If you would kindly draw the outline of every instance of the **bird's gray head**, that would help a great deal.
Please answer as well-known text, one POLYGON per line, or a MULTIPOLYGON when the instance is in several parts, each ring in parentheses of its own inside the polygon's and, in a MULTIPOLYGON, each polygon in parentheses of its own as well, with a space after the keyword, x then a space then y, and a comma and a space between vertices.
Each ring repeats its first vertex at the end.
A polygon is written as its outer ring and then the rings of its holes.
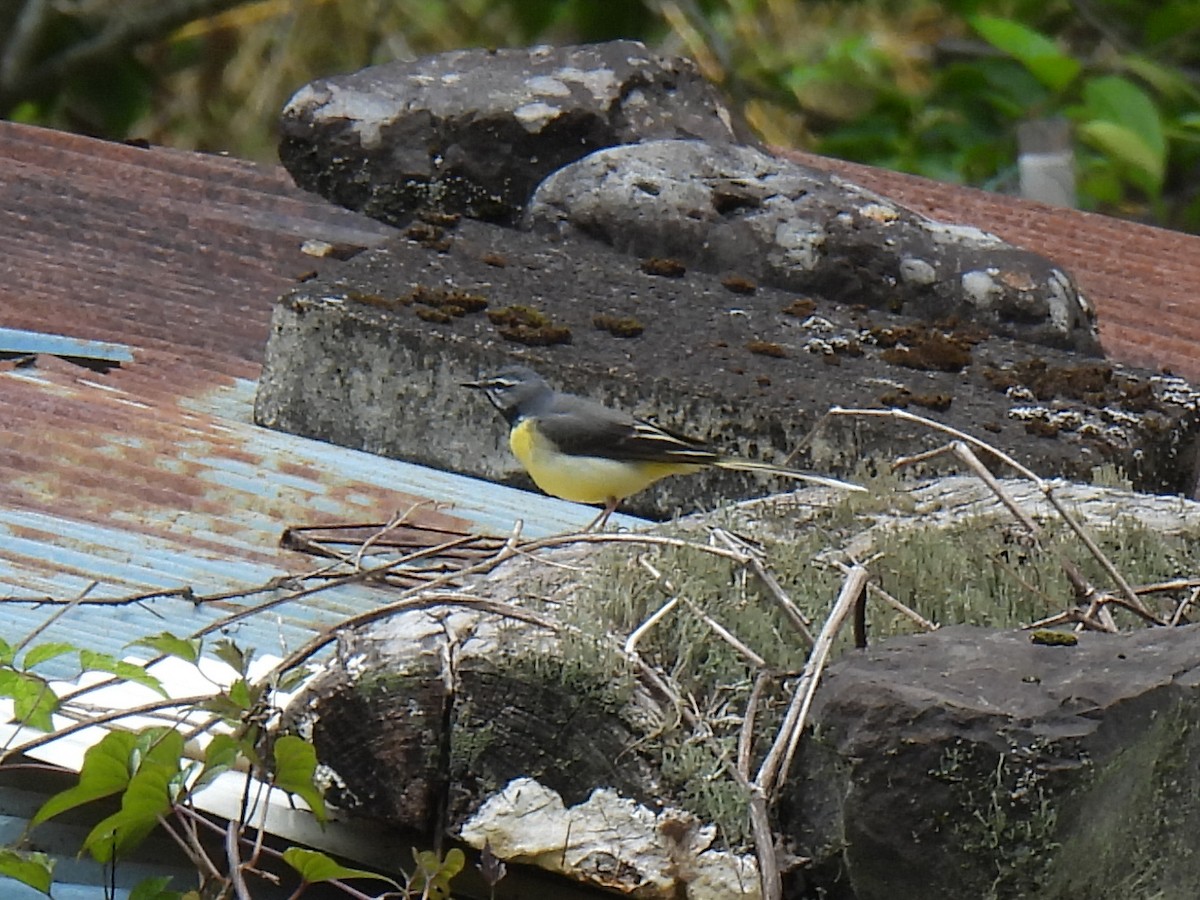
POLYGON ((483 391, 488 399, 510 424, 530 413, 531 409, 538 401, 553 395, 553 390, 541 376, 526 366, 511 366, 500 370, 494 374, 485 376, 473 382, 465 382, 462 386, 483 391))

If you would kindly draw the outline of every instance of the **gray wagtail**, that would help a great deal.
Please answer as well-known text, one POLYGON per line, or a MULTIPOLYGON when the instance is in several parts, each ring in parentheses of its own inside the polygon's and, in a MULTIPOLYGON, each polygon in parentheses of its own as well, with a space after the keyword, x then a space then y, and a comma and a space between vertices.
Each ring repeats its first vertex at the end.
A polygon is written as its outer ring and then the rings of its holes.
POLYGON ((510 425, 509 447, 541 491, 572 502, 604 505, 604 510, 589 527, 602 526, 623 499, 639 492, 666 476, 693 473, 707 467, 763 472, 846 490, 864 491, 860 486, 766 463, 723 455, 697 440, 674 434, 660 427, 582 397, 555 391, 543 378, 527 367, 513 366, 462 386, 481 390, 510 425))

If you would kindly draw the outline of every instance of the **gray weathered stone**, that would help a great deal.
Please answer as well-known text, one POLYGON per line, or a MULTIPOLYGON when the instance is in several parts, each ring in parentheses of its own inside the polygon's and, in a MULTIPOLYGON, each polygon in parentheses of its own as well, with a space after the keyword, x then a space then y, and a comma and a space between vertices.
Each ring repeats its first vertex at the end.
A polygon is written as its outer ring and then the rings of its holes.
POLYGON ((775 286, 814 293, 845 304, 860 304, 934 320, 956 316, 1018 339, 1091 353, 1100 351, 1092 308, 1065 271, 1050 261, 976 229, 937 223, 831 174, 774 157, 751 147, 671 140, 603 149, 552 174, 538 189, 529 207, 528 222, 539 229, 599 236, 624 251, 641 257, 670 256, 712 272, 734 271, 775 286))
MULTIPOLYGON (((690 270, 675 277, 647 274, 635 260, 592 240, 547 241, 542 237, 466 220, 435 239, 423 230, 382 250, 367 251, 320 278, 299 285, 277 305, 256 404, 256 421, 270 427, 472 475, 527 485, 507 448, 505 428, 486 400, 458 385, 515 360, 530 364, 563 389, 591 395, 751 458, 780 462, 799 447, 831 405, 937 407, 936 418, 989 439, 1042 474, 1087 479, 1101 463, 1119 464, 1143 490, 1190 490, 1197 421, 1197 395, 1183 382, 1004 339, 940 329, 887 313, 850 310, 769 287, 735 294, 716 276, 690 270), (514 306, 536 308, 547 316, 548 330, 533 329, 527 340, 558 336, 571 342, 539 347, 509 340, 487 315, 514 306), (638 337, 617 337, 593 324, 600 313, 644 327, 638 337), (454 293, 487 310, 444 315, 435 304, 454 303, 454 293)), ((884 467, 900 452, 925 450, 945 439, 911 423, 838 421, 823 426, 792 464, 847 477, 863 459, 884 467)), ((628 504, 631 511, 660 517, 793 485, 740 473, 712 472, 666 480, 628 504)))
POLYGON ((687 59, 657 56, 636 40, 595 45, 494 50, 470 49, 373 67, 348 75, 318 80, 301 89, 286 106, 281 123, 280 157, 299 185, 340 204, 388 222, 405 222, 414 210, 431 209, 505 222, 519 215, 534 188, 548 173, 603 146, 655 138, 692 137, 718 142, 735 139, 731 116, 714 89, 687 59))
POLYGON ((891 900, 898 897, 958 898, 967 897, 1116 900, 1132 897, 1191 898, 1200 882, 1200 855, 1195 852, 1200 803, 1194 780, 1200 767, 1200 625, 1116 635, 1081 633, 1078 646, 1039 646, 1028 635, 952 626, 931 634, 890 640, 872 649, 847 655, 828 671, 811 710, 814 731, 801 745, 791 800, 783 806, 780 826, 813 861, 808 873, 809 888, 832 900, 891 900))

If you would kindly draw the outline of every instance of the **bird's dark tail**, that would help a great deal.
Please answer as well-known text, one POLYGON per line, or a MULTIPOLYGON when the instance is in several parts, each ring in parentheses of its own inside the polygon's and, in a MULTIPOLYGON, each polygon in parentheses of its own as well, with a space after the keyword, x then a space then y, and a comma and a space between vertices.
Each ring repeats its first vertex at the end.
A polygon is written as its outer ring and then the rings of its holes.
POLYGON ((865 488, 859 485, 824 476, 814 474, 767 463, 733 457, 721 457, 712 464, 718 467, 733 470, 758 472, 786 477, 836 489, 858 492, 866 492, 865 488))

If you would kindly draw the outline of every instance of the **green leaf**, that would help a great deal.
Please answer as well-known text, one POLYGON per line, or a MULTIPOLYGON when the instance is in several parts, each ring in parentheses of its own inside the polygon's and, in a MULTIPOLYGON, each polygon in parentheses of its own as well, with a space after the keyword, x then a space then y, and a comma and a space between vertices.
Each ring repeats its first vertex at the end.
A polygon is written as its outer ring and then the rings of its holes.
POLYGON ((135 647, 139 646, 151 649, 159 653, 180 658, 195 664, 199 660, 202 647, 202 640, 198 638, 190 639, 181 638, 168 632, 162 632, 157 635, 144 637, 126 646, 135 647))
POLYGON ((68 642, 50 642, 32 647, 24 654, 21 665, 23 669, 30 669, 41 663, 60 656, 75 652, 77 648, 68 642))
POLYGON ((14 696, 18 685, 24 673, 11 669, 0 669, 0 697, 8 697, 10 698, 14 696))
POLYGON ((123 790, 128 783, 130 776, 129 760, 137 740, 137 735, 129 732, 111 732, 98 743, 87 750, 77 784, 49 798, 33 817, 32 824, 37 825, 61 813, 97 799, 113 795, 123 790))
POLYGON ((325 822, 327 816, 324 800, 321 792, 313 782, 317 763, 316 752, 311 744, 294 735, 285 735, 276 740, 274 747, 274 764, 273 781, 277 787, 299 796, 308 804, 319 821, 325 822))
POLYGON ((126 681, 142 685, 149 688, 165 698, 169 696, 158 679, 146 671, 144 667, 130 662, 119 660, 109 654, 88 650, 80 650, 79 655, 81 667, 86 671, 97 671, 112 674, 126 681))
POLYGON ((5 640, 0 637, 0 665, 11 665, 14 658, 14 652, 12 646, 5 640))
POLYGON ((192 789, 197 790, 206 785, 224 772, 232 770, 236 766, 238 759, 242 754, 242 748, 239 741, 230 734, 216 734, 205 748, 203 768, 192 789))
POLYGON ((986 16, 975 16, 968 19, 972 27, 991 45, 1016 59, 1023 65, 1043 84, 1055 91, 1063 91, 1078 75, 1083 67, 1077 60, 1061 52, 1053 41, 1044 35, 1018 22, 1008 19, 986 16))
POLYGON ((166 890, 171 881, 171 876, 157 876, 143 879, 132 888, 129 894, 128 900, 179 900, 182 896, 181 892, 166 890))
POLYGON ((1193 32, 1200 27, 1200 5, 1188 0, 1179 0, 1179 2, 1162 2, 1155 4, 1147 4, 1147 8, 1142 19, 1144 45, 1184 40, 1188 32, 1193 32))
POLYGON ((461 872, 465 865, 465 856, 459 848, 451 848, 442 859, 432 851, 418 851, 414 848, 412 852, 416 865, 411 886, 434 900, 447 900, 450 896, 450 881, 461 872))
POLYGON ((49 896, 52 880, 54 860, 44 853, 20 852, 3 847, 0 851, 0 876, 11 878, 49 896))
POLYGON ((234 724, 239 724, 245 711, 242 706, 232 701, 226 692, 222 692, 202 702, 199 708, 213 713, 234 724))
MULTIPOLYGON (((103 819, 93 828, 85 838, 81 849, 89 852, 96 861, 105 864, 118 860, 135 848, 150 834, 157 822, 157 815, 149 817, 123 809, 103 819)), ((161 812, 168 811, 164 807, 161 812)))
POLYGON ((442 864, 441 871, 448 878, 452 878, 458 875, 465 868, 466 858, 464 852, 458 848, 451 848, 445 855, 442 864))
POLYGON ((1103 76, 1087 80, 1083 92, 1084 104, 1091 118, 1117 124, 1139 136, 1147 148, 1159 159, 1158 168, 1162 169, 1167 147, 1160 114, 1157 106, 1152 98, 1136 84, 1118 76, 1103 76))
POLYGON ((33 101, 24 101, 19 103, 6 114, 6 118, 19 123, 41 125, 47 125, 48 111, 45 104, 40 104, 33 101))
POLYGON ((204 701, 201 707, 220 716, 235 726, 250 720, 250 716, 268 689, 266 685, 252 685, 244 679, 238 679, 226 690, 204 701))
POLYGON ((243 651, 232 641, 224 639, 214 644, 213 653, 242 676, 246 678, 253 655, 253 650, 243 651))
POLYGON ((283 692, 289 692, 295 688, 309 676, 310 672, 303 668, 295 668, 281 674, 275 681, 274 686, 275 690, 283 692))
POLYGON ((228 693, 229 698, 241 711, 250 711, 254 706, 256 701, 261 695, 261 690, 255 690, 246 679, 239 679, 230 686, 228 693))
POLYGON ((138 846, 156 826, 160 816, 170 811, 178 793, 178 776, 181 770, 184 742, 182 733, 172 730, 153 729, 142 733, 139 739, 151 734, 153 741, 143 755, 122 796, 120 810, 100 821, 85 838, 82 846, 99 862, 106 863, 125 855, 138 846))
POLYGON ((49 732, 53 730, 52 714, 59 709, 58 699, 46 680, 32 673, 3 669, 0 673, 0 697, 10 697, 14 703, 14 720, 44 732, 49 732))
POLYGON ((1143 81, 1164 98, 1192 105, 1200 104, 1200 90, 1193 86, 1180 69, 1162 65, 1148 58, 1129 54, 1121 57, 1121 62, 1128 71, 1143 81))
POLYGON ((321 852, 290 846, 282 855, 285 862, 290 866, 308 883, 357 878, 380 880, 388 883, 400 890, 401 886, 391 879, 377 873, 343 866, 333 859, 321 852))
POLYGON ((142 766, 149 765, 166 766, 175 771, 179 771, 184 755, 184 738, 182 732, 170 728, 157 727, 143 729, 136 737, 143 756, 142 766))
POLYGON ((1161 155, 1157 154, 1139 134, 1117 123, 1097 120, 1084 123, 1079 127, 1080 137, 1103 152, 1143 175, 1144 179, 1138 179, 1138 184, 1151 193, 1156 193, 1161 189, 1164 172, 1164 161, 1161 155))

